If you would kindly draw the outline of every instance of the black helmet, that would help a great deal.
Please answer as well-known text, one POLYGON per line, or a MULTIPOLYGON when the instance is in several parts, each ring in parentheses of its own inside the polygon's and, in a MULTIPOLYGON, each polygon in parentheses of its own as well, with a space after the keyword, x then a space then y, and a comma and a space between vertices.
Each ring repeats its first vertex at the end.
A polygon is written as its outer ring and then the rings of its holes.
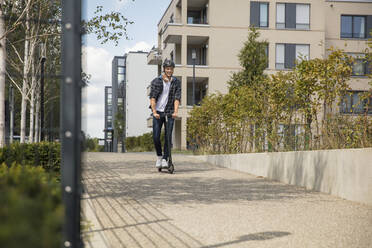
POLYGON ((163 63, 163 68, 168 67, 176 68, 175 67, 175 63, 171 60, 166 59, 163 63))

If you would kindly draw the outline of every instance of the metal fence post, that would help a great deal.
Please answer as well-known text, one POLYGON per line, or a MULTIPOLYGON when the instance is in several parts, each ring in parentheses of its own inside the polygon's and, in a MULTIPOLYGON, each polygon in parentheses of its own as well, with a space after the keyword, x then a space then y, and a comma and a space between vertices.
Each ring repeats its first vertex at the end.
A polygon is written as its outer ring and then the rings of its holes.
POLYGON ((62 157, 62 167, 61 165, 63 198, 65 209, 65 220, 63 230, 63 234, 62 247, 83 247, 81 236, 80 223, 80 201, 82 188, 81 183, 81 144, 82 140, 81 129, 81 88, 82 84, 81 73, 82 69, 81 64, 81 0, 62 0, 62 70, 61 93, 61 131, 60 136, 62 147, 61 155, 62 157))

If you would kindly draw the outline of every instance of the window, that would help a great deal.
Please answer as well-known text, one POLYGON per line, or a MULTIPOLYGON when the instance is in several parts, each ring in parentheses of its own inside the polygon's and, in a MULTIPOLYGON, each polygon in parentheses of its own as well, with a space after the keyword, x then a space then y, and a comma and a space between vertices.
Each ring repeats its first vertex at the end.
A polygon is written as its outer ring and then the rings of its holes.
POLYGON ((118 73, 120 74, 124 74, 125 72, 125 67, 118 67, 118 73))
POLYGON ((309 59, 310 47, 308 44, 276 44, 276 69, 290 69, 294 67, 295 65, 296 60, 307 59, 309 59))
POLYGON ((188 16, 187 21, 188 19, 188 24, 199 24, 203 23, 201 21, 201 12, 199 11, 188 11, 188 16))
POLYGON ((121 58, 119 59, 118 60, 118 66, 125 66, 125 60, 121 58))
POLYGON ((285 68, 284 65, 285 49, 285 45, 283 44, 277 44, 276 47, 276 69, 283 69, 285 68))
POLYGON ((306 30, 310 30, 310 4, 282 3, 278 3, 276 7, 276 25, 277 29, 282 29, 289 28, 306 30))
POLYGON ((269 66, 269 44, 266 44, 265 47, 265 53, 267 60, 266 68, 270 67, 269 66))
POLYGON ((124 83, 124 74, 118 74, 118 84, 122 83, 123 81, 124 83))
POLYGON ((250 22, 252 26, 261 27, 268 27, 268 19, 269 3, 259 2, 251 1, 250 10, 250 22))
POLYGON ((283 3, 279 3, 278 2, 277 7, 276 26, 279 29, 284 29, 285 27, 285 4, 283 3))
POLYGON ((296 60, 309 59, 309 45, 296 45, 296 60))
POLYGON ((340 112, 343 113, 353 114, 352 113, 358 114, 362 114, 368 112, 368 114, 372 114, 372 97, 369 98, 369 99, 364 96, 365 92, 359 91, 351 91, 346 94, 342 99, 340 108, 340 112))
POLYGON ((296 4, 296 29, 309 29, 310 27, 310 5, 306 4, 296 4))
POLYGON ((260 25, 258 26, 263 27, 268 27, 268 3, 260 3, 260 25))
POLYGON ((342 15, 341 18, 341 38, 366 38, 366 17, 364 16, 350 16, 342 15))
POLYGON ((368 62, 367 62, 364 54, 352 54, 350 55, 354 58, 354 62, 352 66, 352 75, 355 76, 365 76, 367 73, 368 75, 367 70, 369 65, 368 62))
MULTIPOLYGON (((207 94, 208 86, 208 81, 206 80, 202 82, 197 79, 196 78, 195 87, 195 103, 196 105, 200 105, 200 104, 203 99, 207 94)), ((192 83, 192 78, 188 78, 187 87, 187 104, 188 106, 192 106, 193 105, 192 90, 193 90, 192 83)))

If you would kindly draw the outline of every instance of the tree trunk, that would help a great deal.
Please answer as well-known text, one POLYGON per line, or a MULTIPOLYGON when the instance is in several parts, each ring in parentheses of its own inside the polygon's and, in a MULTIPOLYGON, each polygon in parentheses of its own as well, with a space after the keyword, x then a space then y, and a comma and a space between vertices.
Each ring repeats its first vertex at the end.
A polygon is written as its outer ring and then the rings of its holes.
MULTIPOLYGON (((0 148, 5 146, 5 84, 6 62, 6 41, 5 36, 4 38, 0 40, 0 148)), ((0 37, 2 37, 5 32, 5 25, 2 7, 4 3, 4 0, 0 0, 0 37)))
POLYGON ((26 16, 26 22, 25 27, 26 25, 25 44, 24 56, 23 75, 23 83, 21 95, 22 96, 21 103, 21 122, 20 139, 20 143, 25 143, 26 131, 26 125, 27 103, 27 92, 29 83, 28 82, 28 74, 30 66, 30 51, 29 47, 30 29, 30 24, 29 19, 30 17, 29 8, 27 5, 26 16))
MULTIPOLYGON (((34 132, 34 118, 35 100, 35 89, 33 88, 31 89, 30 110, 29 114, 30 114, 29 131, 29 143, 33 143, 34 142, 33 138, 34 132)), ((32 81, 34 80, 33 78, 32 81)))
POLYGON ((35 131, 34 142, 40 142, 40 138, 39 140, 40 134, 39 136, 40 128, 40 124, 39 120, 40 116, 40 91, 38 90, 36 90, 36 104, 35 121, 35 131))

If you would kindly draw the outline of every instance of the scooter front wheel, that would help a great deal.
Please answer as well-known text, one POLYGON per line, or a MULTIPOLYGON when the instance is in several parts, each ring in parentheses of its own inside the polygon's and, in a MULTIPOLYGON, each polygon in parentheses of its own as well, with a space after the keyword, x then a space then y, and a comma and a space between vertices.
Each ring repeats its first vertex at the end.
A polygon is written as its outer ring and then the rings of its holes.
POLYGON ((170 164, 168 170, 170 174, 173 174, 174 172, 174 168, 173 164, 170 164))
POLYGON ((161 172, 162 170, 162 168, 158 168, 158 172, 161 172))

